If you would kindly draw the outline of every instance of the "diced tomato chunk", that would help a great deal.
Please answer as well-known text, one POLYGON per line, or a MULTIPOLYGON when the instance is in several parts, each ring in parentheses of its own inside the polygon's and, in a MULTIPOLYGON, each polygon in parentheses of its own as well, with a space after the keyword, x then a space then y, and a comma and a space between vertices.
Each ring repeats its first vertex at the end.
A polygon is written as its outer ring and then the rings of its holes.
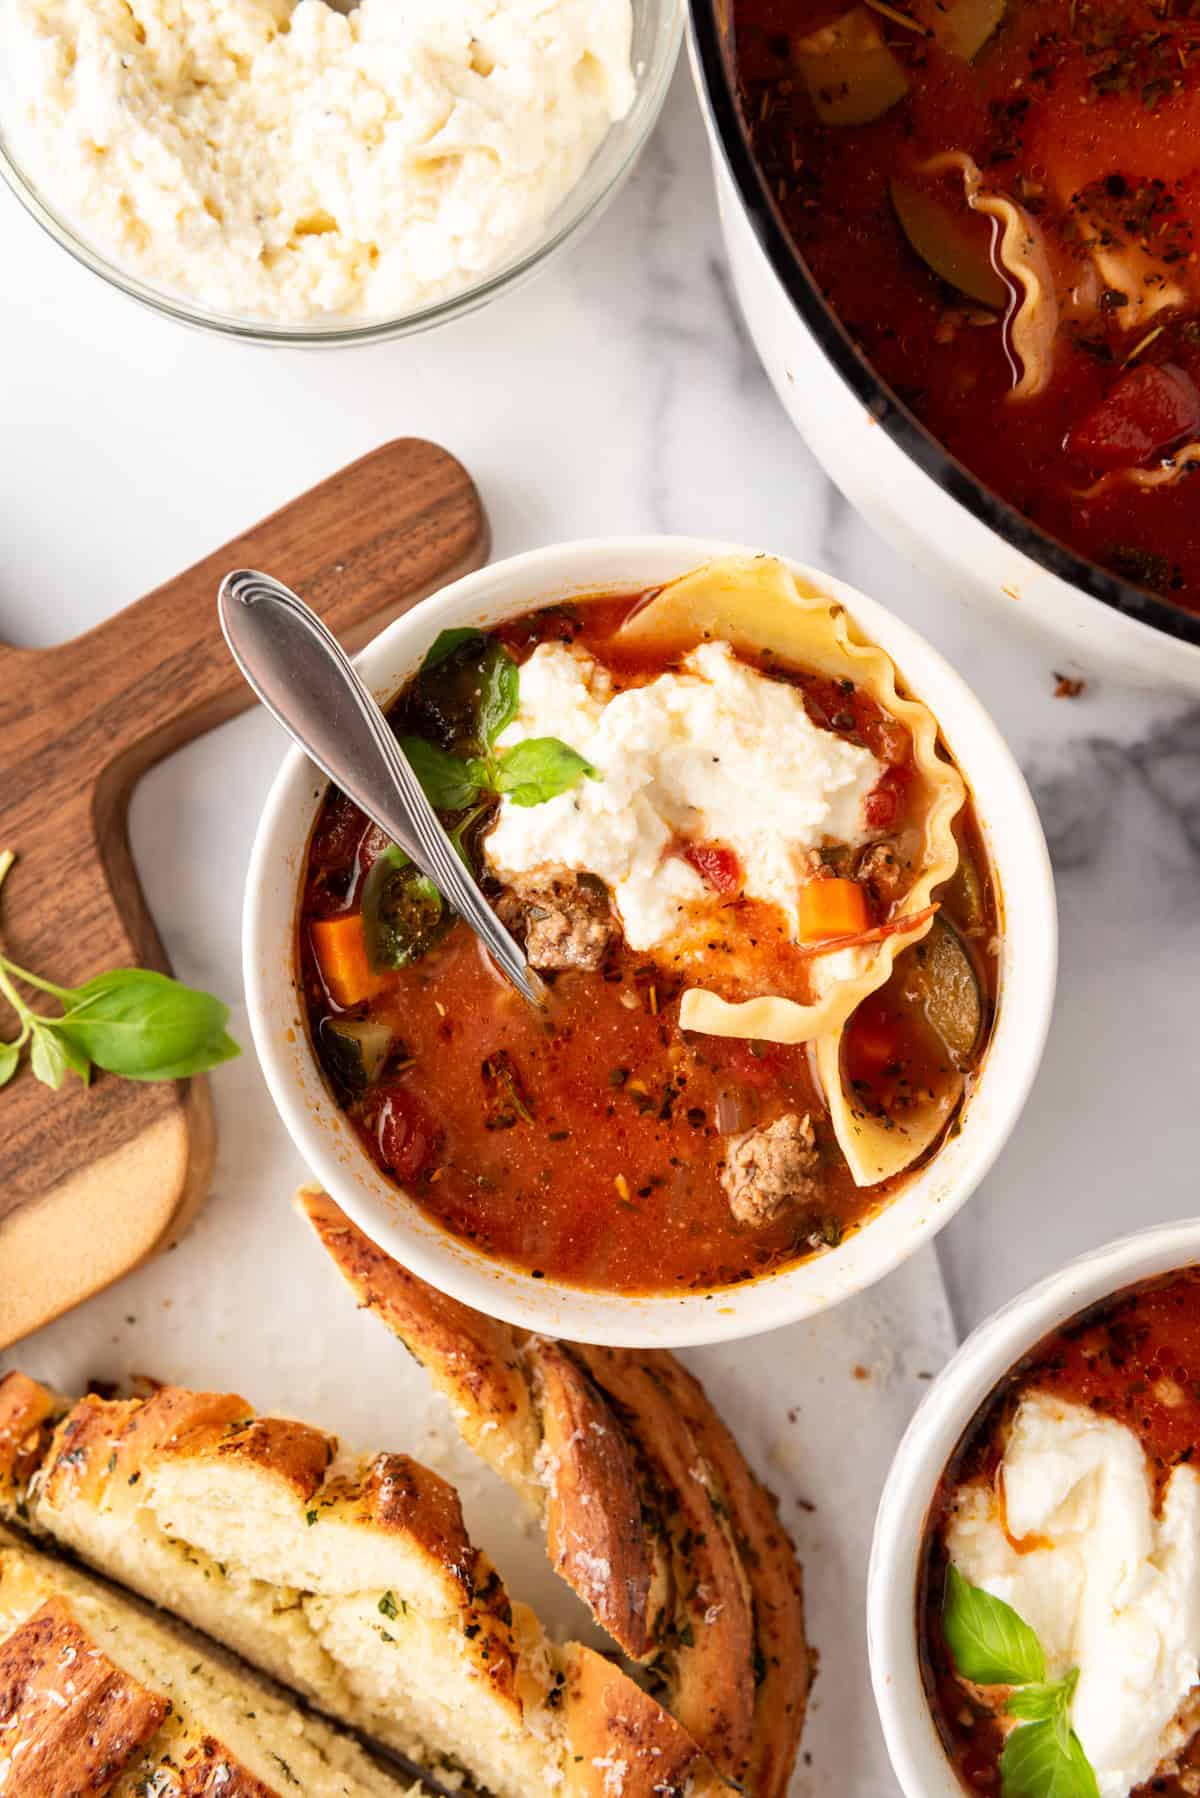
POLYGON ((359 877, 364 878, 384 850, 390 846, 390 840, 386 833, 373 824, 368 824, 358 844, 356 858, 359 877))
POLYGON ((1162 455, 1200 432, 1200 390, 1183 369, 1170 364, 1162 366, 1138 366, 1122 375, 1102 401, 1066 435, 1065 446, 1069 454, 1095 472, 1136 467, 1162 455))
POLYGON ((738 891, 742 882, 742 873, 736 853, 724 845, 712 843, 696 843, 688 846, 683 852, 683 857, 715 891, 725 894, 738 891))
POLYGON ((437 1147, 437 1129, 421 1102, 402 1086, 393 1086, 387 1091, 377 1116, 375 1135, 380 1159, 398 1180, 412 1180, 426 1169, 437 1147))
POLYGON ((338 870, 348 868, 352 864, 364 833, 370 828, 365 814, 343 794, 335 793, 322 811, 311 847, 311 860, 317 867, 338 870))
POLYGON ((904 808, 912 768, 905 766, 891 766, 864 800, 864 819, 870 829, 889 829, 897 823, 904 808))
POLYGON ((869 997, 859 1006, 846 1029, 843 1051, 847 1073, 852 1081, 871 1083, 887 1068, 900 1060, 903 1053, 903 1030, 901 1021, 885 1000, 877 994, 869 997))
POLYGON ((881 716, 870 733, 864 732, 872 752, 889 767, 899 767, 907 764, 911 756, 911 738, 906 728, 896 720, 881 716))

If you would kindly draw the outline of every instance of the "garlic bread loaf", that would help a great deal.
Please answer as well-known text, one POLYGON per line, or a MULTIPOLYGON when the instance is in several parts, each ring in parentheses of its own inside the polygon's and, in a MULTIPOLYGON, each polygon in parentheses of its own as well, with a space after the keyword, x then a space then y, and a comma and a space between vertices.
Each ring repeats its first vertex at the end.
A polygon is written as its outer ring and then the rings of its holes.
POLYGON ((601 1348, 549 1341, 483 1316, 428 1286, 381 1250, 320 1189, 308 1188, 296 1200, 361 1306, 375 1312, 421 1363, 448 1400, 466 1442, 519 1492, 545 1525, 551 1561, 629 1657, 644 1666, 646 1682, 727 1779, 753 1798, 784 1798, 799 1745, 814 1665, 805 1634, 801 1568, 772 1498, 755 1476, 700 1385, 673 1356, 662 1351, 601 1348))
POLYGON ((582 1645, 554 1645, 528 1608, 511 1603, 494 1568, 468 1538, 454 1488, 407 1456, 342 1457, 336 1439, 293 1420, 258 1417, 237 1395, 193 1393, 168 1386, 136 1401, 87 1397, 65 1410, 26 1376, 10 1373, 0 1384, 0 1512, 71 1550, 83 1561, 180 1617, 322 1709, 458 1787, 465 1781, 496 1798, 562 1793, 563 1798, 705 1798, 723 1785, 689 1733, 620 1669, 582 1645))
POLYGON ((0 1787, 8 1798, 80 1798, 81 1794, 119 1798, 421 1798, 420 1787, 391 1776, 354 1742, 253 1676, 196 1635, 0 1529, 0 1787))

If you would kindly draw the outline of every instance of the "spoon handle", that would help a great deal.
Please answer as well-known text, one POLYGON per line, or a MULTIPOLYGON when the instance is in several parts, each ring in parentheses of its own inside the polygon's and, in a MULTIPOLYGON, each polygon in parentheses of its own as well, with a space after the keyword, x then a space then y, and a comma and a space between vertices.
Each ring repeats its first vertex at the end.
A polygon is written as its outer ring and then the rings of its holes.
POLYGON ((303 751, 387 836, 404 850, 481 939, 503 973, 531 1004, 541 1005, 540 982, 529 968, 524 954, 488 904, 441 825, 381 709, 330 632, 302 599, 272 577, 249 569, 227 574, 220 587, 218 607, 222 631, 237 665, 252 690, 303 751))

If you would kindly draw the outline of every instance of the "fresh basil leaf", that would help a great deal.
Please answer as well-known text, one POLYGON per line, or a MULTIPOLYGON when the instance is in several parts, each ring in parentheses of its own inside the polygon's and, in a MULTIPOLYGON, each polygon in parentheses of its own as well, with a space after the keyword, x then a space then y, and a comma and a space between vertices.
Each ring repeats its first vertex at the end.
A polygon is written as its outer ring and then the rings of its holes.
POLYGON ((1025 1722, 1059 1721, 1064 1731, 1069 1731, 1070 1702, 1079 1683, 1079 1668, 1073 1666, 1066 1679, 1056 1679, 1052 1685, 1030 1685, 1019 1687, 1009 1693, 1004 1711, 1008 1717, 1019 1717, 1025 1722))
POLYGON ((1023 1721, 1039 1721, 1065 1719, 1068 1713, 1071 1694, 1074 1688, 1074 1680, 1050 1683, 1035 1683, 1015 1688, 1010 1694, 1005 1706, 1005 1714, 1023 1721))
POLYGON ((20 1052, 16 1043, 0 1043, 0 1088, 5 1085, 13 1078, 19 1064, 20 1052))
POLYGON ((583 777, 598 778, 598 771, 574 750, 556 738, 529 738, 515 745, 498 759, 493 780, 494 789, 520 806, 529 807, 548 801, 572 787, 583 777))
POLYGON ((452 654, 462 645, 477 639, 482 641, 486 635, 477 627, 457 627, 441 631, 427 652, 421 666, 421 674, 433 668, 452 654))
POLYGON ((943 1632, 957 1671, 963 1678, 979 1684, 1021 1685, 1044 1681, 1046 1671, 1043 1651, 1034 1630, 1006 1603, 970 1583, 952 1563, 948 1567, 942 1618, 943 1632))
POLYGON ((150 1080, 184 1078, 230 1058, 237 1049, 225 1032, 229 1008, 209 993, 198 991, 151 969, 116 969, 100 975, 74 991, 74 1003, 62 1018, 48 1021, 59 1042, 89 1058, 96 1066, 126 1078, 150 1080))
POLYGON ((66 1049, 56 1036, 39 1025, 34 1026, 30 1044, 30 1064, 35 1077, 43 1084, 58 1091, 71 1065, 66 1049))
MULTIPOLYGON (((85 1086, 90 1084, 92 1069, 92 1061, 88 1054, 68 1038, 59 1035, 57 1039, 65 1057, 68 1068, 78 1076, 85 1086)), ((48 1019, 44 1022, 52 1029, 58 1020, 48 1019)))
POLYGON ((457 854, 468 870, 474 877, 474 861, 471 849, 467 839, 473 827, 488 808, 486 802, 471 809, 448 834, 457 854))
POLYGON ((439 810, 459 810, 471 804, 487 781, 486 767, 476 758, 463 758, 441 749, 421 738, 407 736, 400 739, 400 745, 420 783, 429 803, 439 810))
POLYGON ((418 870, 399 846, 391 845, 372 866, 363 885, 362 900, 363 927, 369 965, 376 973, 401 968, 422 957, 445 934, 453 915, 434 883, 418 870))
POLYGON ((227 1033, 222 1030, 212 1039, 175 1063, 163 1064, 141 1074, 125 1074, 125 1078, 150 1082, 184 1079, 207 1072, 220 1064, 239 1057, 241 1053, 240 1045, 227 1033))
POLYGON ((516 717, 519 703, 519 671, 517 665, 500 644, 492 644, 483 664, 479 714, 480 737, 484 746, 490 749, 503 729, 516 717))
POLYGON ((1000 1758, 1001 1788, 1003 1798, 1100 1798, 1095 1774, 1074 1731, 1063 1734, 1052 1719, 1024 1724, 1010 1734, 1000 1758))

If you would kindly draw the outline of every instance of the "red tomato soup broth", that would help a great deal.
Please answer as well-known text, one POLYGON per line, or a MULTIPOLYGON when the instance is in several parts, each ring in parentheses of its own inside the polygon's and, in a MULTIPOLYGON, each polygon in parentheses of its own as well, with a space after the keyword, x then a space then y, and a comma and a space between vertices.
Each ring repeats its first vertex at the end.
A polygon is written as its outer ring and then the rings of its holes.
POLYGON ((1048 532, 1128 580, 1200 610, 1200 511, 1189 471, 1200 466, 1200 156, 1200 11, 1188 0, 915 0, 893 7, 818 0, 733 0, 735 61, 750 141, 787 229, 832 307, 886 382, 971 472, 1048 532), (1045 290, 1036 316, 1022 311, 1028 269, 1045 290), (1005 240, 994 198, 1004 201, 1013 233, 1005 240))
MULTIPOLYGON (((422 953, 380 973, 340 947, 338 933, 358 941, 385 840, 341 793, 329 793, 312 833, 298 920, 298 951, 312 1043, 336 1097, 376 1163, 454 1236, 525 1272, 598 1289, 635 1293, 718 1288, 766 1274, 838 1243, 889 1198, 903 1180, 856 1186, 834 1139, 808 1046, 682 1031, 679 996, 703 965, 703 984, 734 1002, 766 990, 804 995, 811 965, 778 908, 747 894, 738 854, 725 842, 683 839, 668 848, 700 876, 708 909, 671 950, 636 951, 615 926, 604 882, 570 874, 606 938, 592 965, 543 964, 549 1002, 539 1013, 506 985, 462 921, 441 919, 422 953), (726 1169, 732 1147, 756 1132, 793 1130, 803 1120, 804 1173, 784 1204, 734 1212, 726 1169)), ((868 1047, 857 1046, 856 1016, 847 1033, 847 1062, 864 1104, 903 1106, 953 1080, 960 1105, 984 1050, 996 990, 997 907, 971 806, 955 822, 960 868, 937 902, 968 966, 980 1015, 974 1044, 960 1066, 904 985, 924 945, 904 951, 878 1008, 862 1011, 868 1047)), ((861 688, 762 659, 760 672, 795 686, 814 725, 874 754, 881 772, 863 807, 876 862, 901 855, 914 832, 910 735, 861 688)), ((593 655, 610 673, 614 695, 646 685, 683 665, 683 657, 629 651, 615 634, 646 596, 633 594, 548 607, 494 629, 484 654, 508 656, 519 670, 542 645, 593 655)), ((481 848, 497 816, 495 795, 440 811, 509 928, 527 928, 526 948, 535 963, 532 917, 546 927, 545 906, 515 915, 481 848)), ((430 732, 443 751, 462 752, 454 692, 438 697, 435 670, 405 690, 388 716, 404 743, 430 732)), ((886 933, 894 904, 883 881, 863 875, 825 883, 852 890, 843 936, 886 933)))

